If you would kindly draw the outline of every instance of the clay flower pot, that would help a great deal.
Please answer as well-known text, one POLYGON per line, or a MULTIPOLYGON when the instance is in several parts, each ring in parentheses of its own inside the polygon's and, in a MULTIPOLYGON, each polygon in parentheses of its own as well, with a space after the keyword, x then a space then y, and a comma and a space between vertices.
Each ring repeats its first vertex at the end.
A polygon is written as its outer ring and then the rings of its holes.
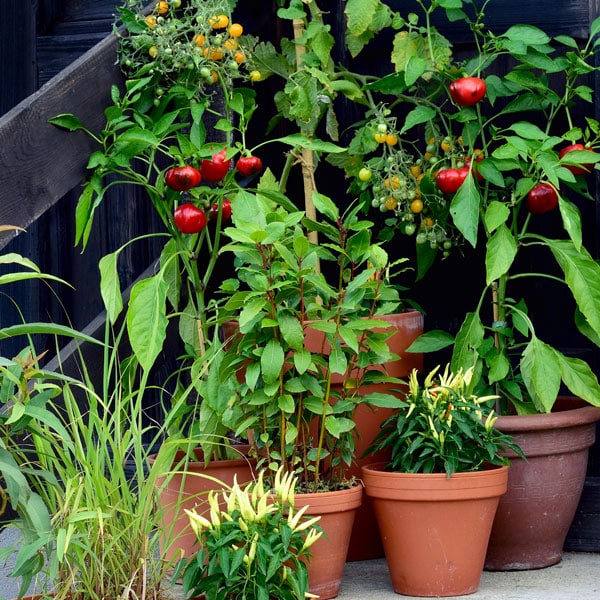
MULTIPOLYGON (((219 481, 229 486, 233 485, 235 476, 240 485, 251 481, 254 475, 253 468, 255 461, 245 458, 243 453, 249 448, 241 446, 239 459, 223 460, 212 460, 205 466, 201 448, 194 449, 195 459, 185 464, 185 469, 170 476, 168 483, 164 485, 164 479, 156 482, 161 487, 159 496, 162 513, 162 526, 160 531, 162 552, 166 560, 170 561, 192 556, 198 549, 197 539, 190 526, 189 519, 183 509, 195 510, 201 514, 208 513, 208 492, 217 488, 219 481)), ((175 458, 176 465, 185 457, 184 452, 178 452, 175 458)))
POLYGON ((596 423, 600 418, 600 409, 565 397, 557 402, 556 411, 549 414, 502 416, 495 423, 496 428, 511 435, 515 443, 520 446, 528 461, 512 456, 507 494, 501 499, 492 530, 485 566, 488 570, 521 570, 545 567, 558 563, 562 557, 563 546, 578 505, 585 480, 589 450, 595 441, 596 423))
POLYGON ((408 596, 444 597, 470 594, 477 591, 484 563, 491 527, 500 497, 506 491, 509 467, 503 466, 480 471, 454 474, 449 478, 443 473, 427 474, 413 474, 386 472, 384 462, 362 467, 366 494, 372 498, 394 591, 408 596))
POLYGON ((312 556, 308 565, 309 592, 319 596, 321 600, 327 600, 336 597, 339 592, 356 511, 361 505, 363 490, 362 484, 352 488, 327 492, 295 494, 295 508, 299 509, 308 504, 307 515, 322 515, 319 524, 325 534, 311 546, 312 556))

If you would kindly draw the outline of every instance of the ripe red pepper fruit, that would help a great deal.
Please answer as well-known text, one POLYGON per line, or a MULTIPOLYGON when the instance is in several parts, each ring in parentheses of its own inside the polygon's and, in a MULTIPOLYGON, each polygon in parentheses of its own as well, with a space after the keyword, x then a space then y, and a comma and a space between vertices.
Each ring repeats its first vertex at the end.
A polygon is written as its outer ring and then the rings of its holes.
POLYGON ((460 168, 449 168, 440 170, 436 177, 436 183, 441 191, 448 194, 455 194, 465 180, 469 173, 469 166, 465 166, 460 168))
POLYGON ((236 167, 237 171, 243 176, 249 176, 254 175, 258 173, 262 170, 263 166, 262 161, 259 157, 255 156, 242 156, 237 160, 236 167))
POLYGON ((185 191, 197 186, 202 181, 201 173, 197 169, 190 165, 185 165, 187 166, 175 167, 168 170, 165 175, 165 181, 167 186, 172 189, 178 191, 185 191))
POLYGON ((530 212, 535 215, 541 215, 554 209, 558 204, 558 195, 556 189, 547 183, 539 183, 529 191, 527 198, 527 207, 530 212))
POLYGON ((200 209, 191 203, 186 203, 177 207, 173 216, 175 225, 180 232, 186 234, 193 234, 201 232, 205 228, 207 221, 204 211, 200 209))
POLYGON ((222 180, 228 172, 231 160, 231 159, 226 160, 226 148, 212 155, 212 160, 206 159, 202 160, 200 170, 203 179, 208 182, 218 182, 222 180))
MULTIPOLYGON (((575 175, 581 175, 586 174, 591 172, 594 167, 594 164, 584 164, 580 166, 572 165, 566 165, 565 163, 564 167, 570 171, 575 175)), ((591 148, 587 147, 580 143, 576 143, 568 146, 559 151, 559 159, 561 159, 570 152, 575 151, 579 151, 586 150, 591 152, 595 151, 591 148)))
POLYGON ((463 77, 452 82, 449 87, 450 95, 454 103, 459 106, 472 106, 478 103, 485 96, 486 90, 486 84, 483 79, 476 77, 463 77))
MULTIPOLYGON (((221 204, 222 216, 220 221, 224 222, 228 221, 231 217, 231 201, 227 199, 224 199, 221 204)), ((212 204, 209 210, 209 220, 216 222, 218 217, 219 209, 219 205, 216 203, 212 204)))

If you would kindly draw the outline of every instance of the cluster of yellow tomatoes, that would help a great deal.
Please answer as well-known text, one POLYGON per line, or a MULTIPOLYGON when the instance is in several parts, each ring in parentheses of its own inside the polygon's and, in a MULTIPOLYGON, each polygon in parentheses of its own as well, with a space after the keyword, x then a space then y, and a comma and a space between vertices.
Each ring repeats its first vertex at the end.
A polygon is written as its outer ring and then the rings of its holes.
POLYGON ((204 83, 217 83, 220 73, 227 72, 235 77, 239 68, 243 65, 248 69, 244 76, 253 81, 259 81, 262 77, 259 71, 250 67, 248 60, 250 52, 244 45, 243 39, 244 29, 242 24, 230 21, 230 17, 226 14, 221 13, 210 15, 205 18, 199 16, 195 17, 194 31, 190 31, 190 24, 194 19, 180 19, 177 10, 181 8, 182 0, 161 0, 156 3, 152 12, 143 18, 149 35, 145 37, 146 51, 150 58, 159 61, 162 70, 186 68, 190 70, 197 70, 204 83))
POLYGON ((449 223, 449 197, 440 190, 436 182, 437 173, 450 163, 464 165, 466 150, 462 139, 448 136, 438 139, 430 136, 422 155, 418 158, 405 151, 396 132, 384 122, 378 124, 372 136, 382 150, 377 157, 369 159, 358 172, 357 176, 363 188, 369 186, 371 193, 371 206, 382 213, 390 213, 391 220, 387 223, 398 227, 405 235, 414 236, 418 244, 428 244, 434 249, 440 249, 446 256, 455 243, 452 228, 449 223))

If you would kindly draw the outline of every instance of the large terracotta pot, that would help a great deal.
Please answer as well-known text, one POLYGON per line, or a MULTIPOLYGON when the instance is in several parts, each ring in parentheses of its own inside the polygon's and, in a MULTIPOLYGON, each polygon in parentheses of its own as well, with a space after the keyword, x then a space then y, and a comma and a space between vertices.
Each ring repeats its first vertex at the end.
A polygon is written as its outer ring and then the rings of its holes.
POLYGON ((413 596, 441 597, 465 595, 476 592, 478 588, 493 520, 500 496, 507 490, 508 467, 495 467, 482 471, 454 474, 449 478, 444 474, 412 474, 385 472, 385 462, 362 467, 366 494, 372 498, 395 593, 413 596))
POLYGON ((527 457, 527 461, 512 456, 507 494, 501 499, 492 531, 485 567, 490 570, 519 570, 546 567, 560 562, 564 543, 579 502, 585 480, 589 450, 595 440, 596 423, 600 418, 600 408, 577 403, 575 399, 560 399, 553 413, 518 416, 501 416, 496 423, 496 428, 511 435, 527 457))
MULTIPOLYGON (((194 449, 195 459, 186 463, 173 474, 169 474, 168 479, 161 478, 156 482, 160 488, 159 497, 162 513, 162 526, 160 531, 161 551, 166 560, 170 561, 192 556, 198 549, 196 538, 190 527, 188 518, 184 511, 194 509, 201 514, 207 514, 209 510, 207 500, 208 492, 219 488, 219 481, 230 487, 236 477, 239 484, 247 483, 253 479, 254 474, 253 467, 256 462, 245 457, 244 452, 249 448, 240 446, 240 459, 224 460, 213 460, 206 466, 204 462, 201 448, 194 449)), ((174 464, 179 464, 185 457, 184 452, 177 452, 174 464)))
POLYGON ((338 595, 344 570, 352 528, 356 512, 362 502, 363 488, 362 484, 352 488, 337 491, 303 494, 296 494, 295 499, 295 506, 299 509, 308 504, 307 515, 321 515, 320 525, 324 534, 311 548, 312 556, 308 565, 309 592, 319 596, 321 600, 333 599, 338 595))

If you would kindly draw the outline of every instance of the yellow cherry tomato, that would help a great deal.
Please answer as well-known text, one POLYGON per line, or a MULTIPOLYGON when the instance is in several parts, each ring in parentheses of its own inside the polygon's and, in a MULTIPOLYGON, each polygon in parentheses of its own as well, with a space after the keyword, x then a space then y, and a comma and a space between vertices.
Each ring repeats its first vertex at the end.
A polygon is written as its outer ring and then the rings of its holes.
POLYGON ((385 143, 386 141, 386 133, 377 131, 374 135, 374 137, 375 141, 381 144, 385 143))
POLYGON ((224 55, 224 52, 222 48, 216 47, 205 48, 205 56, 211 60, 213 60, 217 61, 222 59, 224 55))
POLYGON ((411 202, 410 207, 411 212, 417 214, 422 212, 423 208, 423 204, 422 200, 417 198, 411 202))
POLYGON ((426 229, 424 230, 430 229, 434 226, 434 222, 432 218, 428 217, 427 217, 422 220, 421 225, 421 229, 426 229))
POLYGON ((387 178, 383 180, 383 184, 386 189, 398 189, 400 185, 400 180, 398 176, 392 176, 391 178, 387 178))
POLYGON ((234 38, 239 37, 243 34, 243 27, 241 24, 237 23, 232 23, 228 29, 230 36, 234 38))
POLYGON ((413 177, 418 178, 421 174, 421 169, 420 165, 411 165, 409 168, 410 171, 413 176, 413 177))
POLYGON ((152 30, 156 27, 157 20, 155 16, 153 15, 147 15, 144 20, 147 26, 152 30))
POLYGON ((236 51, 234 55, 234 59, 237 64, 242 64, 245 60, 246 57, 245 56, 244 52, 240 51, 236 51))
POLYGON ((168 12, 169 8, 169 3, 164 0, 162 0, 157 3, 156 7, 156 11, 157 13, 162 15, 168 12))
POLYGON ((209 23, 212 29, 222 29, 227 27, 229 23, 229 18, 224 14, 220 14, 209 18, 209 23))
POLYGON ((389 133, 385 135, 385 143, 389 146, 395 146, 398 142, 398 136, 394 134, 389 133))
POLYGON ((262 78, 261 72, 257 70, 253 70, 249 72, 249 77, 251 81, 256 82, 260 81, 262 78))
POLYGON ((397 199, 392 196, 388 196, 385 202, 385 206, 387 210, 394 210, 397 206, 397 199))
POLYGON ((201 47, 205 44, 206 40, 206 38, 203 34, 199 33, 194 36, 193 41, 196 45, 196 46, 201 47))
POLYGON ((224 47, 228 50, 232 51, 238 49, 239 45, 238 41, 234 38, 228 38, 224 43, 224 47))
POLYGON ((445 152, 449 152, 452 148, 452 146, 450 142, 445 140, 443 140, 440 145, 441 149, 445 152))
POLYGON ((156 57, 158 53, 158 49, 157 46, 151 46, 148 51, 148 54, 153 58, 155 58, 156 57))

